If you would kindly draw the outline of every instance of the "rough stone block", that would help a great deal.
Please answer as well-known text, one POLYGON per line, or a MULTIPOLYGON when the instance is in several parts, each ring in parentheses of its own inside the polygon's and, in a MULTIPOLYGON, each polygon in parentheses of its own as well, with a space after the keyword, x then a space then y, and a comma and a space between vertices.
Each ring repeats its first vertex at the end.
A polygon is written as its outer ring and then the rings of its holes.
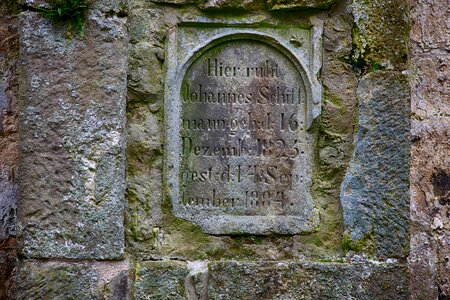
POLYGON ((158 262, 144 262, 138 268, 134 290, 137 299, 264 299, 407 299, 408 285, 407 268, 403 265, 392 263, 360 263, 356 264, 336 263, 290 262, 285 261, 273 262, 246 262, 230 261, 210 262, 200 261, 185 263, 174 261, 160 261, 158 262))
POLYGON ((20 263, 20 269, 17 283, 18 299, 87 299, 120 299, 124 300, 129 299, 127 266, 127 262, 107 263, 100 263, 48 261, 26 260, 20 263), (123 274, 127 274, 125 278, 123 274))
POLYGON ((373 255, 381 257, 404 257, 408 256, 409 240, 409 155, 410 148, 409 135, 410 122, 409 117, 409 91, 406 79, 400 73, 379 71, 370 73, 360 80, 357 92, 360 104, 359 115, 359 126, 355 141, 355 146, 353 158, 341 187, 341 199, 343 207, 344 220, 349 240, 347 240, 349 249, 359 251, 364 250, 373 255))
POLYGON ((137 267, 135 281, 134 293, 137 300, 143 299, 174 300, 179 299, 181 300, 186 299, 185 279, 189 273, 186 263, 175 261, 170 261, 152 262, 143 262, 137 267))
POLYGON ((96 273, 93 268, 85 264, 75 264, 51 262, 34 262, 26 261, 20 265, 20 270, 18 278, 18 299, 94 299, 96 295, 95 287, 98 279, 96 273))
POLYGON ((44 19, 38 13, 26 12, 21 14, 20 110, 21 148, 18 223, 21 253, 28 257, 59 257, 85 259, 117 259, 123 255, 124 237, 123 229, 124 167, 124 138, 127 56, 125 20, 115 17, 106 18, 100 13, 91 10, 86 26, 84 38, 66 40, 64 29, 44 19))
POLYGON ((256 262, 216 262, 209 264, 208 291, 209 299, 287 299, 291 300, 300 299, 408 299, 408 285, 407 268, 403 265, 379 263, 381 264, 347 264, 341 263, 275 262, 260 263, 256 262))

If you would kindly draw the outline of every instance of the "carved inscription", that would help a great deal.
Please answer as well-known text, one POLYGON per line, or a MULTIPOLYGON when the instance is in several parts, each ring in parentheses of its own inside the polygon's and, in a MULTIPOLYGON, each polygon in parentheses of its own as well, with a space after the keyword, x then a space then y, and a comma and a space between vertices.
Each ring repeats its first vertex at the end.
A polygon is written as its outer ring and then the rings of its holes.
POLYGON ((212 215, 261 216, 292 215, 304 215, 304 204, 309 185, 310 169, 310 143, 306 129, 306 98, 305 85, 297 66, 279 50, 263 42, 250 40, 236 40, 222 43, 208 50, 193 62, 187 71, 181 85, 181 96, 182 108, 180 124, 181 166, 179 173, 180 201, 186 210, 208 212, 212 215))

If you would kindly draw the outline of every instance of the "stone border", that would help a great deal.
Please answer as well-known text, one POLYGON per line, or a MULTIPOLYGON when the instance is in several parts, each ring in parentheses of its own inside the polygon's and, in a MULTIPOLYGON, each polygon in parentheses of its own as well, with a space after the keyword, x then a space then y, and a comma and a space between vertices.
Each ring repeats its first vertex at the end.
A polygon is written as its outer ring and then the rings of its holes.
MULTIPOLYGON (((317 78, 321 68, 322 58, 321 54, 323 26, 321 20, 312 18, 309 33, 309 40, 305 42, 307 49, 303 51, 291 44, 276 26, 260 28, 253 28, 248 25, 241 27, 238 23, 234 26, 211 23, 194 24, 205 30, 199 30, 197 42, 194 48, 179 49, 177 40, 181 37, 183 28, 189 28, 194 23, 181 23, 169 30, 166 45, 166 75, 164 100, 165 98, 165 160, 164 167, 166 194, 170 196, 173 204, 173 212, 178 217, 185 218, 200 225, 205 232, 213 234, 238 234, 247 233, 264 235, 273 233, 284 234, 295 234, 315 231, 319 224, 319 217, 317 209, 310 207, 310 218, 305 221, 304 217, 294 216, 235 216, 231 218, 227 216, 206 216, 190 215, 178 204, 179 194, 179 184, 178 179, 180 163, 179 153, 180 145, 179 133, 180 129, 181 102, 179 100, 181 85, 184 75, 191 64, 206 51, 223 42, 242 39, 250 39, 263 42, 273 47, 282 53, 297 66, 299 72, 304 81, 307 97, 307 129, 311 126, 313 119, 320 115, 322 98, 322 87, 317 78), (227 228, 227 230, 218 232, 217 227, 227 228), (274 228, 283 228, 281 231, 274 228), (220 226, 224 223, 228 226, 220 226), (204 42, 198 43, 199 39, 204 42)), ((292 27, 292 29, 301 31, 306 29, 292 27)))

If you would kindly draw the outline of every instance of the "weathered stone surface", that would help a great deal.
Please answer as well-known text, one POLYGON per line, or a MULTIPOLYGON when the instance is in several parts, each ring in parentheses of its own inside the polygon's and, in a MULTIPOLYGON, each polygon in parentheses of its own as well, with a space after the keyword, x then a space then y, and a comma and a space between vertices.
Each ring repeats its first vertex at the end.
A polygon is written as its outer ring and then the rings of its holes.
POLYGON ((411 98, 411 107, 415 118, 421 119, 439 116, 446 117, 450 117, 450 92, 450 54, 435 54, 425 53, 427 54, 418 55, 411 58, 410 81, 412 93, 411 98))
POLYGON ((355 46, 353 58, 357 66, 369 69, 375 69, 384 68, 390 70, 402 70, 406 68, 408 48, 407 49, 408 35, 408 11, 407 0, 390 0, 392 1, 378 0, 369 1, 361 0, 354 0, 351 5, 356 25, 354 39, 355 46))
POLYGON ((318 224, 318 214, 310 193, 312 170, 311 163, 314 137, 308 130, 320 111, 321 87, 314 78, 321 64, 319 44, 321 32, 320 21, 310 31, 293 28, 286 29, 270 28, 257 30, 251 29, 211 28, 199 30, 189 26, 181 27, 178 34, 170 35, 168 71, 166 82, 166 98, 178 100, 166 102, 167 129, 167 171, 168 185, 175 215, 199 225, 206 232, 216 234, 269 234, 273 233, 294 234, 313 231, 318 224), (296 36, 301 47, 285 37, 296 36), (200 45, 192 35, 196 35, 203 41, 200 45), (308 41, 308 34, 316 37, 308 41), (180 84, 180 74, 184 78, 180 84))
POLYGON ((115 259, 123 256, 124 141, 126 78, 126 36, 125 21, 116 17, 106 18, 96 11, 91 11, 85 30, 85 38, 66 41, 64 28, 58 28, 36 13, 26 12, 21 15, 21 39, 20 108, 21 150, 18 225, 21 253, 28 257, 63 257, 70 258, 115 259))
POLYGON ((302 10, 314 8, 317 9, 329 9, 337 0, 246 0, 242 1, 234 0, 207 0, 200 4, 201 9, 231 9, 254 10, 302 10))
POLYGON ((98 275, 93 268, 87 264, 73 263, 46 262, 34 261, 26 261, 21 263, 18 278, 17 286, 18 294, 18 299, 96 299, 96 287, 98 275))
POLYGON ((337 2, 337 0, 268 0, 268 5, 272 10, 289 9, 309 9, 313 8, 322 9, 329 9, 333 4, 337 2))
POLYGON ((162 261, 158 262, 144 262, 138 268, 134 290, 136 299, 291 299, 400 299, 407 299, 408 291, 408 279, 406 266, 393 263, 380 263, 376 264, 368 263, 349 264, 343 263, 317 263, 281 261, 277 262, 245 262, 227 261, 206 263, 201 261, 186 263, 171 261, 162 261))
POLYGON ((17 200, 17 174, 18 152, 18 112, 17 108, 18 86, 16 64, 19 54, 18 20, 17 16, 18 6, 12 2, 5 1, 0 4, 0 244, 10 236, 15 236, 15 224, 17 200))
POLYGON ((413 140, 411 152, 412 159, 411 170, 411 193, 414 198, 414 205, 411 206, 411 217, 412 221, 425 228, 440 229, 449 226, 447 217, 445 217, 447 209, 446 203, 450 186, 449 174, 450 160, 450 146, 449 142, 450 136, 450 124, 449 120, 443 118, 435 117, 423 121, 413 120, 411 132, 413 140))
POLYGON ((209 264, 208 289, 209 299, 352 299, 408 299, 408 287, 407 266, 395 264, 355 264, 333 263, 317 263, 269 262, 265 263, 249 262, 216 262, 209 264))
POLYGON ((411 245, 410 254, 408 258, 408 266, 410 270, 410 289, 411 299, 438 299, 438 290, 437 277, 438 273, 437 268, 437 262, 438 260, 436 250, 437 247, 436 242, 433 237, 426 233, 420 232, 419 233, 411 232, 411 245))
POLYGON ((17 283, 18 299, 107 299, 129 299, 128 283, 128 279, 123 276, 128 267, 127 263, 120 262, 114 263, 100 263, 47 261, 25 260, 20 263, 20 269, 17 283))
POLYGON ((103 297, 104 299, 113 300, 124 300, 131 299, 131 288, 130 275, 128 270, 124 270, 116 275, 105 285, 103 297))
POLYGON ((203 219, 218 215, 222 216, 210 224, 200 223, 209 231, 216 233, 240 232, 277 232, 286 233, 287 228, 281 228, 281 221, 285 215, 292 216, 291 230, 298 226, 303 231, 310 231, 312 226, 308 224, 314 213, 310 195, 311 161, 311 138, 306 134, 307 124, 306 106, 307 98, 304 81, 293 63, 279 51, 263 43, 250 40, 239 40, 217 46, 203 54, 190 66, 182 83, 181 159, 180 176, 180 202, 184 208, 177 209, 176 214, 198 223, 197 218, 203 219), (228 229, 231 224, 223 224, 218 219, 229 219, 229 223, 244 223, 240 226, 228 229), (280 225, 271 225, 267 222, 280 220, 280 225), (278 216, 272 221, 263 216, 278 216), (263 227, 252 229, 247 226, 263 227))
POLYGON ((1 245, 2 250, 0 250, 0 299, 16 299, 16 283, 17 261, 16 252, 14 248, 14 243, 11 243, 11 245, 7 245, 12 248, 7 249, 5 244, 1 245))
POLYGON ((120 262, 113 262, 91 263, 95 271, 98 276, 98 281, 96 286, 98 290, 98 294, 100 299, 109 300, 131 300, 131 288, 132 284, 130 279, 131 273, 130 267, 128 261, 122 261, 120 262))
POLYGON ((450 259, 449 252, 450 246, 448 208, 450 196, 450 124, 449 120, 450 78, 449 72, 450 28, 449 18, 450 14, 450 1, 431 0, 425 1, 421 0, 415 1, 409 0, 411 25, 409 46, 411 59, 410 76, 412 111, 413 118, 411 131, 413 138, 411 153, 411 213, 412 227, 411 254, 409 260, 411 279, 411 299, 446 299, 450 297, 450 259))
POLYGON ((448 21, 450 17, 449 0, 409 0, 411 26, 410 33, 410 37, 411 53, 420 53, 423 51, 429 51, 434 49, 439 50, 450 50, 450 24, 448 21))
POLYGON ((447 118, 437 117, 429 118, 421 121, 413 119, 411 132, 413 139, 411 154, 411 217, 415 238, 411 242, 412 253, 410 259, 410 264, 414 294, 418 295, 416 299, 424 299, 420 295, 438 295, 438 286, 443 296, 450 296, 449 253, 450 240, 448 234, 450 230, 450 224, 448 216, 448 202, 450 198, 450 123, 447 118), (427 278, 428 285, 422 282, 423 278, 427 278))
POLYGON ((408 256, 409 240, 409 130, 410 126, 409 115, 409 92, 405 77, 399 73, 378 71, 365 75, 359 83, 357 92, 360 104, 359 115, 359 126, 355 141, 355 148, 353 158, 342 185, 341 197, 344 213, 344 220, 348 237, 348 248, 358 251, 364 250, 378 257, 404 257, 408 256))
POLYGON ((138 265, 136 272, 135 280, 134 295, 136 300, 145 299, 166 300, 186 299, 185 281, 187 276, 189 273, 186 263, 175 261, 162 261, 160 262, 143 262, 138 265))
POLYGON ((15 1, 5 1, 0 2, 0 299, 16 299, 16 275, 17 265, 15 230, 17 199, 17 175, 18 153, 18 112, 17 105, 18 89, 17 70, 16 66, 19 52, 18 20, 17 15, 20 9, 18 5, 15 1))
POLYGON ((352 43, 351 36, 353 19, 347 6, 342 4, 334 7, 325 23, 323 44, 324 50, 321 76, 324 88, 323 106, 318 131, 318 154, 315 162, 317 173, 313 183, 313 193, 320 203, 319 207, 321 220, 318 232, 319 238, 312 236, 299 236, 297 244, 302 249, 307 249, 319 257, 324 257, 325 249, 329 248, 334 249, 340 253, 342 249, 342 238, 343 230, 342 210, 340 202, 340 186, 352 155, 354 128, 357 123, 357 106, 356 89, 358 81, 358 74, 344 57, 350 57, 352 50, 352 43), (313 241, 313 246, 309 244, 313 241))
POLYGON ((212 9, 216 10, 223 9, 231 9, 252 10, 257 10, 264 9, 266 6, 265 0, 245 0, 241 1, 237 0, 207 0, 205 1, 201 1, 202 3, 198 6, 202 9, 212 9))
MULTIPOLYGON (((88 8, 92 10, 97 10, 110 15, 126 15, 128 10, 128 0, 87 0, 88 8)), ((23 7, 27 7, 36 9, 37 8, 49 8, 53 6, 54 0, 17 0, 23 7)))
MULTIPOLYGON (((438 282, 439 286, 438 290, 440 294, 439 295, 441 298, 450 297, 450 250, 449 252, 450 244, 450 229, 447 221, 446 228, 439 230, 437 235, 438 241, 437 240, 438 248, 437 254, 439 265, 438 282)), ((450 180, 446 183, 448 183, 448 190, 450 190, 450 180)), ((448 216, 448 210, 447 213, 448 216)))

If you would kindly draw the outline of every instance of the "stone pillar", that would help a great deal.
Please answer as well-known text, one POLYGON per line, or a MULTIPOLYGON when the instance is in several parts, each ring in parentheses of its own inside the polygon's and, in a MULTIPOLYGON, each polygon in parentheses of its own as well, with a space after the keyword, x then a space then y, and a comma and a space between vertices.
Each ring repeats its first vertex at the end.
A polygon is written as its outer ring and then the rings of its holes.
POLYGON ((125 117, 127 66, 127 36, 126 19, 118 16, 119 3, 105 3, 98 1, 88 9, 83 36, 75 35, 68 37, 64 23, 51 22, 36 12, 25 11, 20 14, 19 108, 20 112, 20 138, 18 228, 18 250, 22 257, 18 279, 18 295, 19 299, 41 298, 64 299, 72 298, 89 299, 100 297, 111 292, 107 285, 114 281, 123 286, 123 280, 117 277, 125 275, 125 284, 116 299, 125 299, 127 291, 127 268, 125 262, 98 262, 124 259, 125 129, 125 117))

